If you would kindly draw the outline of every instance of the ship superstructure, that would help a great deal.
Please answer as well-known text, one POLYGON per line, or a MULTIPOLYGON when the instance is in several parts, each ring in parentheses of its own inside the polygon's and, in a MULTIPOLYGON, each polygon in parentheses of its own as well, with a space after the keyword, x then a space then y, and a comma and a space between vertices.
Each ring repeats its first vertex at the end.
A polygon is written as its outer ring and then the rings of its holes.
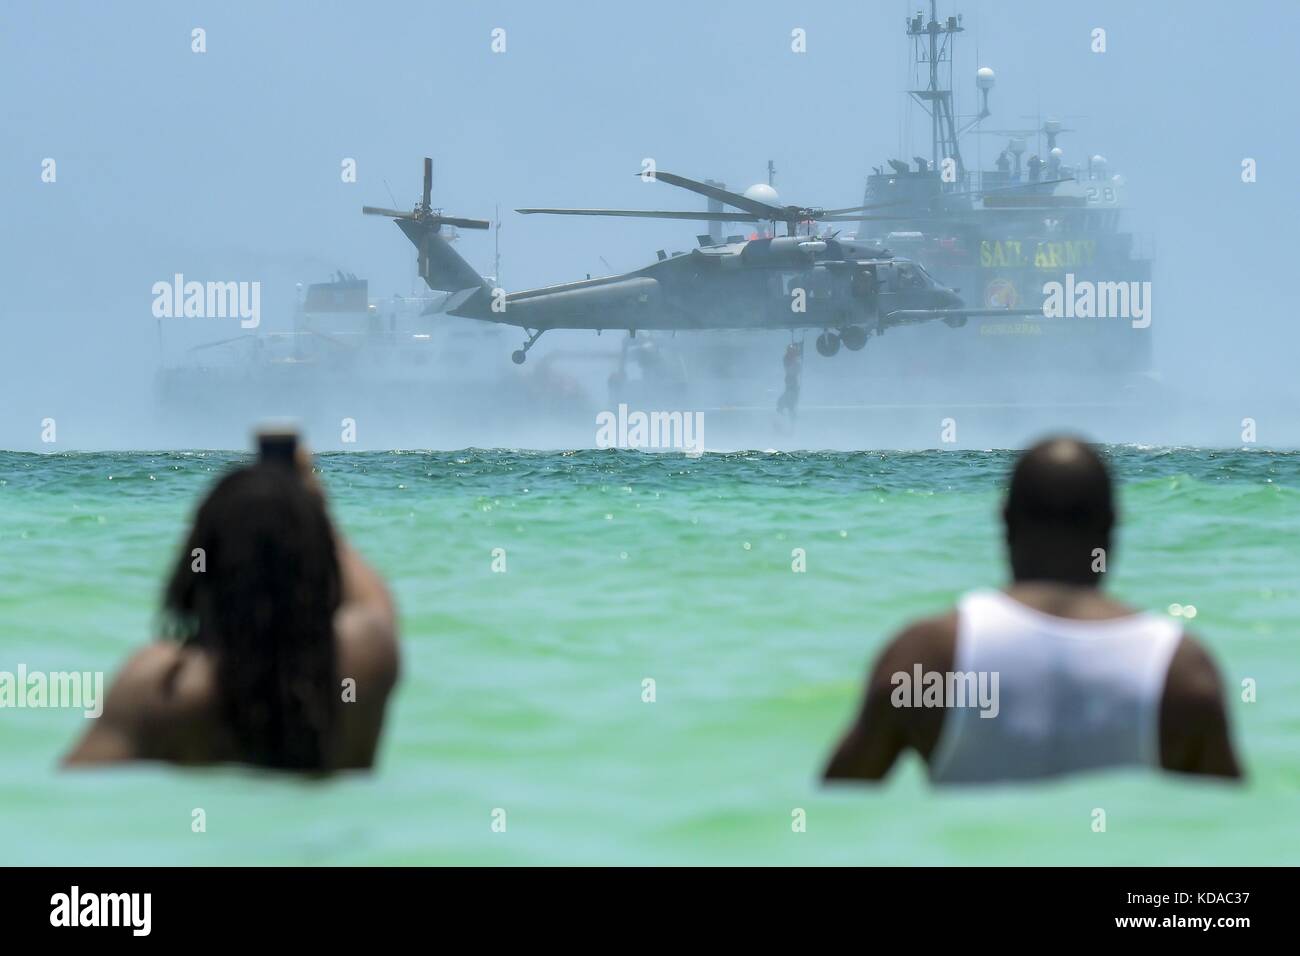
POLYGON ((912 355, 902 363, 911 375, 923 371, 968 377, 1013 373, 1069 381, 1128 383, 1148 376, 1152 368, 1150 309, 1151 260, 1138 253, 1133 235, 1123 224, 1127 187, 1103 156, 1069 157, 1061 138, 1071 131, 1051 117, 1028 129, 988 130, 989 96, 995 81, 993 70, 980 66, 975 77, 980 109, 963 123, 955 107, 952 84, 954 44, 964 31, 960 15, 939 19, 936 0, 930 0, 928 18, 920 11, 905 21, 916 85, 908 97, 929 118, 930 155, 888 160, 868 175, 863 204, 889 203, 900 222, 862 221, 857 236, 877 240, 920 262, 975 307, 1037 308, 1046 302, 1051 313, 1053 290, 1088 292, 1092 301, 1056 317, 974 318, 951 336, 931 343, 919 366, 912 355), (984 134, 1003 144, 992 169, 971 170, 961 145, 968 136, 984 134))

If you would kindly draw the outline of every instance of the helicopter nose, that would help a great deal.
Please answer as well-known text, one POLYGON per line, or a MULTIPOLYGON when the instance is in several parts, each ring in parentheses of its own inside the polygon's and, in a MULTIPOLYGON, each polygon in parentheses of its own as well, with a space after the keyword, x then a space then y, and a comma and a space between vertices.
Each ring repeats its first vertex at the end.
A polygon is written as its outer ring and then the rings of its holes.
POLYGON ((942 307, 951 309, 962 308, 965 303, 955 290, 951 289, 944 289, 941 295, 942 303, 942 307))

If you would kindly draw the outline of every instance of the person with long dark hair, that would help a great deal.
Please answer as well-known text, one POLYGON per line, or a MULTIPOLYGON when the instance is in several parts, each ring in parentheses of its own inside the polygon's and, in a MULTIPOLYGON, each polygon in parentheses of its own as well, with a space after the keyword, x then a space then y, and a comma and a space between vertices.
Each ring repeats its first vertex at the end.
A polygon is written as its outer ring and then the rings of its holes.
POLYGON ((306 453, 300 450, 293 462, 260 461, 225 475, 202 502, 163 594, 163 638, 134 654, 113 681, 102 713, 64 761, 73 765, 135 760, 155 760, 194 765, 235 762, 282 770, 317 773, 372 767, 381 733, 386 702, 399 674, 395 606, 381 578, 365 563, 329 519, 322 490, 306 453))

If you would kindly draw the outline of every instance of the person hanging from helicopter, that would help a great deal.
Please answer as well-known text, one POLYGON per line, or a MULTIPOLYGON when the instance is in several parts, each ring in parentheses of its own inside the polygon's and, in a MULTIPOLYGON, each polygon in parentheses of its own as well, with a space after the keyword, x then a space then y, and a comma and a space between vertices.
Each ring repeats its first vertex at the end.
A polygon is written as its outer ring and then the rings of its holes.
POLYGON ((803 352, 803 342, 791 342, 784 354, 783 361, 785 372, 785 389, 778 400, 777 407, 778 413, 788 413, 793 420, 797 408, 800 386, 803 352))

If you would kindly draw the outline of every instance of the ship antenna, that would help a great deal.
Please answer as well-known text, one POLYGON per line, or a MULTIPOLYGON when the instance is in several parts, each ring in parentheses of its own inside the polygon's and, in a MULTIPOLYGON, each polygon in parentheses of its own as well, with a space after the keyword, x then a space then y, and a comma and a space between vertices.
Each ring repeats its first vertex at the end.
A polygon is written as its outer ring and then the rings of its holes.
POLYGON ((914 39, 913 56, 917 64, 924 63, 928 66, 928 84, 925 90, 910 90, 910 94, 930 116, 932 123, 932 162, 937 171, 945 158, 955 161, 958 182, 964 182, 965 170, 958 143, 951 85, 953 59, 952 55, 953 39, 956 34, 964 31, 957 16, 950 16, 941 24, 937 18, 937 0, 930 0, 930 21, 922 24, 923 14, 919 13, 908 21, 908 35, 914 39), (947 86, 943 85, 939 65, 945 61, 948 65, 947 86))

